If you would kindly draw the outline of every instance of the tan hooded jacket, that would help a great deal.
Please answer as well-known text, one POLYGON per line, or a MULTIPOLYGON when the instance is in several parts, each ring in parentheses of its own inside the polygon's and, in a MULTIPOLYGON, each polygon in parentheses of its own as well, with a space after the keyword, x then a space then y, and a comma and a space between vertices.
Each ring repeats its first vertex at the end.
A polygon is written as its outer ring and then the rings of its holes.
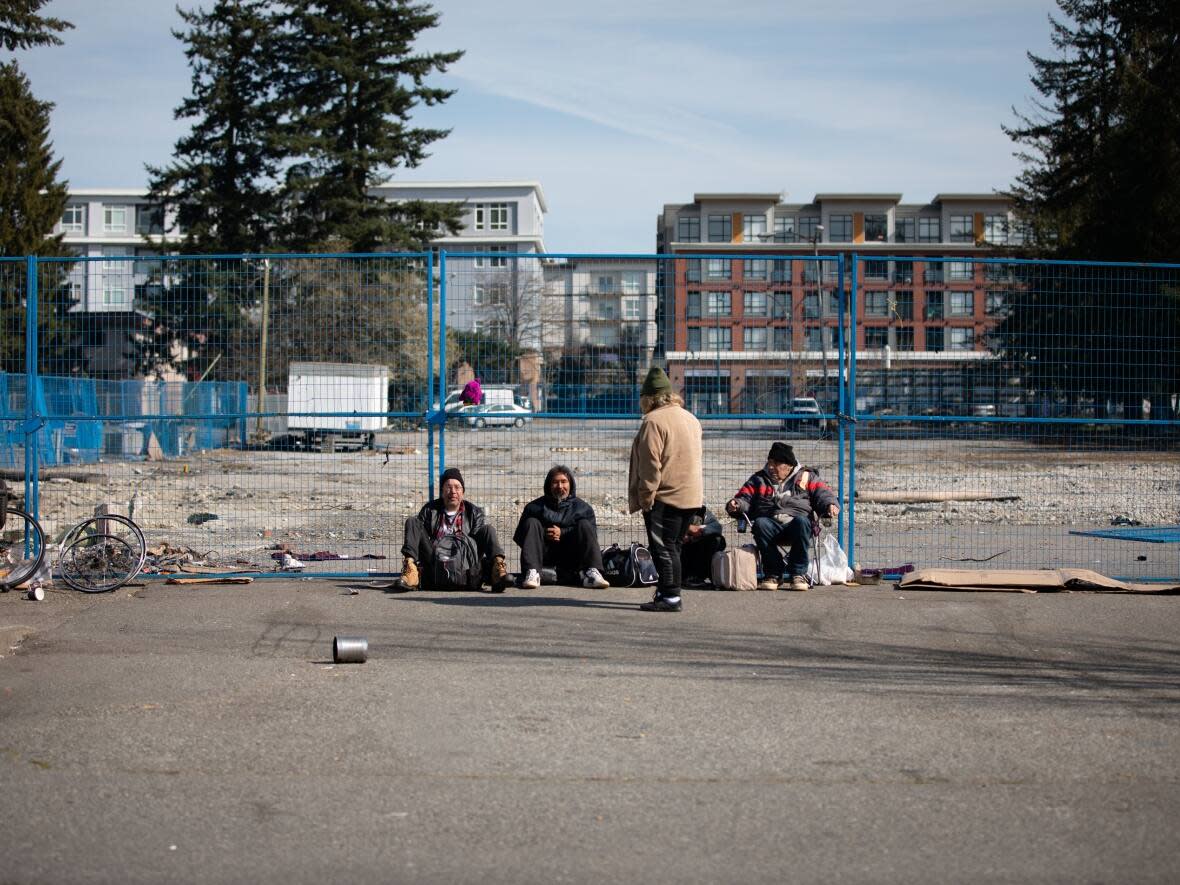
POLYGON ((683 509, 703 507, 702 448, 702 428, 695 416, 679 405, 669 404, 652 410, 645 415, 632 445, 628 481, 629 512, 648 511, 656 501, 683 509))

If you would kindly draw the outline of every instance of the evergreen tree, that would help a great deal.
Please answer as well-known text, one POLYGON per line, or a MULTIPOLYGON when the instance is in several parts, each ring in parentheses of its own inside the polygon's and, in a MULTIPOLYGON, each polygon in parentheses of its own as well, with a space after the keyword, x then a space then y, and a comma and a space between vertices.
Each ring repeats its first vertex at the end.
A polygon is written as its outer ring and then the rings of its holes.
MULTIPOLYGON (((15 61, 0 62, 0 257, 62 254, 61 236, 50 237, 54 225, 60 220, 67 201, 68 185, 58 180, 61 162, 53 159, 48 133, 51 104, 36 99, 25 76, 15 61)), ((25 368, 25 265, 0 261, 0 372, 22 372, 25 368)), ((0 0, 0 46, 9 51, 62 43, 57 33, 73 26, 66 22, 36 14, 46 0, 0 0)), ((66 311, 70 305, 63 279, 70 268, 63 264, 47 264, 39 279, 39 339, 41 356, 55 353, 66 340, 66 311)))
POLYGON ((205 253, 264 252, 271 244, 279 207, 274 183, 280 161, 274 137, 278 122, 278 107, 273 98, 274 72, 270 36, 274 23, 265 0, 217 0, 210 12, 177 10, 189 29, 172 33, 187 45, 186 54, 192 68, 191 93, 175 110, 176 119, 193 119, 191 131, 176 142, 173 162, 164 168, 150 167, 150 196, 160 205, 174 208, 186 251, 205 253))
POLYGON ((445 101, 453 92, 425 85, 428 75, 444 70, 463 55, 459 52, 420 54, 412 51, 417 34, 436 25, 438 17, 427 4, 395 0, 290 0, 277 43, 282 92, 288 104, 283 143, 287 155, 296 160, 288 170, 285 192, 288 214, 284 240, 295 249, 321 250, 333 241, 341 241, 352 251, 383 249, 420 249, 441 230, 458 230, 458 205, 418 202, 402 204, 392 211, 388 203, 368 193, 397 168, 415 168, 428 156, 426 148, 449 131, 411 126, 410 114, 419 104, 434 105, 445 101))
MULTIPOLYGON (((1052 258, 1136 261, 1177 261, 1174 209, 1180 202, 1180 4, 1166 0, 1057 0, 1065 20, 1050 19, 1055 58, 1030 57, 1034 70, 1031 80, 1040 95, 1032 115, 1018 115, 1019 125, 1004 130, 1026 150, 1018 155, 1025 165, 1012 190, 1016 211, 1031 227, 1033 255, 1052 258)), ((997 330, 1002 356, 1041 396, 1122 404, 1137 418, 1141 399, 1164 401, 1180 387, 1180 298, 1174 272, 1093 265, 1019 265, 1011 312, 997 330)))

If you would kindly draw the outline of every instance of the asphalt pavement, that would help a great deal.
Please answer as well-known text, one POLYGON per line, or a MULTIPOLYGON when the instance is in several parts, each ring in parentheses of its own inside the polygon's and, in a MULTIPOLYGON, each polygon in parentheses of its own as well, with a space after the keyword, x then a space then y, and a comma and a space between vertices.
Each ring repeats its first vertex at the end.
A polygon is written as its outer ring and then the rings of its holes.
POLYGON ((683 614, 642 614, 645 591, 556 588, 493 594, 389 593, 344 582, 276 578, 242 586, 151 584, 94 597, 58 589, 40 604, 0 594, 0 883, 343 882, 549 883, 558 882, 1174 882, 1180 879, 1180 597, 900 592, 889 586, 766 593, 687 592, 683 614), (333 664, 332 638, 365 636, 370 652, 363 664, 333 664))

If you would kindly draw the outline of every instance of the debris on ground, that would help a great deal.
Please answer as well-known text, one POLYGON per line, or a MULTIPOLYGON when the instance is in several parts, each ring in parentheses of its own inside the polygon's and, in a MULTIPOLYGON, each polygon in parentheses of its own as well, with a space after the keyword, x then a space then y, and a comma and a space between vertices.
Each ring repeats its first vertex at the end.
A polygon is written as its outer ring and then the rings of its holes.
POLYGON ((210 521, 219 519, 219 515, 206 512, 197 512, 189 515, 186 520, 188 524, 195 525, 200 525, 210 521))

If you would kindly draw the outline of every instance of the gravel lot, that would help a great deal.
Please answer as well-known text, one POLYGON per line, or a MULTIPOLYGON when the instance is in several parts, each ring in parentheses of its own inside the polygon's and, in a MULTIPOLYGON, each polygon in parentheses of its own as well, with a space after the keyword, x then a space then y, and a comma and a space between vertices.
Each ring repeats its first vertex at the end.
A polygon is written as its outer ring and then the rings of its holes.
MULTIPOLYGON (((862 565, 936 564, 989 557, 988 567, 1083 566, 1122 576, 1180 576, 1180 545, 1101 540, 1067 534, 1070 528, 1103 528, 1128 520, 1148 526, 1180 524, 1180 452, 1114 450, 1095 437, 1086 444, 1045 445, 1019 439, 980 436, 857 441, 857 492, 984 493, 1011 500, 856 504, 856 558, 862 565)), ((298 552, 325 551, 343 556, 382 555, 386 559, 311 564, 307 573, 399 569, 402 522, 426 500, 432 464, 425 430, 380 434, 376 451, 339 452, 218 450, 161 462, 112 462, 47 474, 41 486, 41 514, 50 534, 60 533, 105 501, 128 508, 153 545, 162 542, 188 547, 219 562, 270 571, 274 544, 285 543, 298 552), (198 525, 199 513, 217 516, 198 525)), ((603 543, 641 539, 642 521, 626 513, 627 458, 635 420, 582 422, 537 419, 524 429, 447 430, 444 443, 446 464, 463 469, 469 498, 485 507, 515 563, 509 539, 521 506, 540 493, 541 479, 550 465, 563 462, 575 469, 579 494, 595 506, 603 543)), ((705 475, 708 504, 716 511, 750 473, 762 464, 771 441, 784 435, 769 426, 707 425, 705 475)), ((802 461, 836 484, 838 445, 817 435, 786 434, 802 461)), ((727 524, 731 542, 745 539, 727 524)))

